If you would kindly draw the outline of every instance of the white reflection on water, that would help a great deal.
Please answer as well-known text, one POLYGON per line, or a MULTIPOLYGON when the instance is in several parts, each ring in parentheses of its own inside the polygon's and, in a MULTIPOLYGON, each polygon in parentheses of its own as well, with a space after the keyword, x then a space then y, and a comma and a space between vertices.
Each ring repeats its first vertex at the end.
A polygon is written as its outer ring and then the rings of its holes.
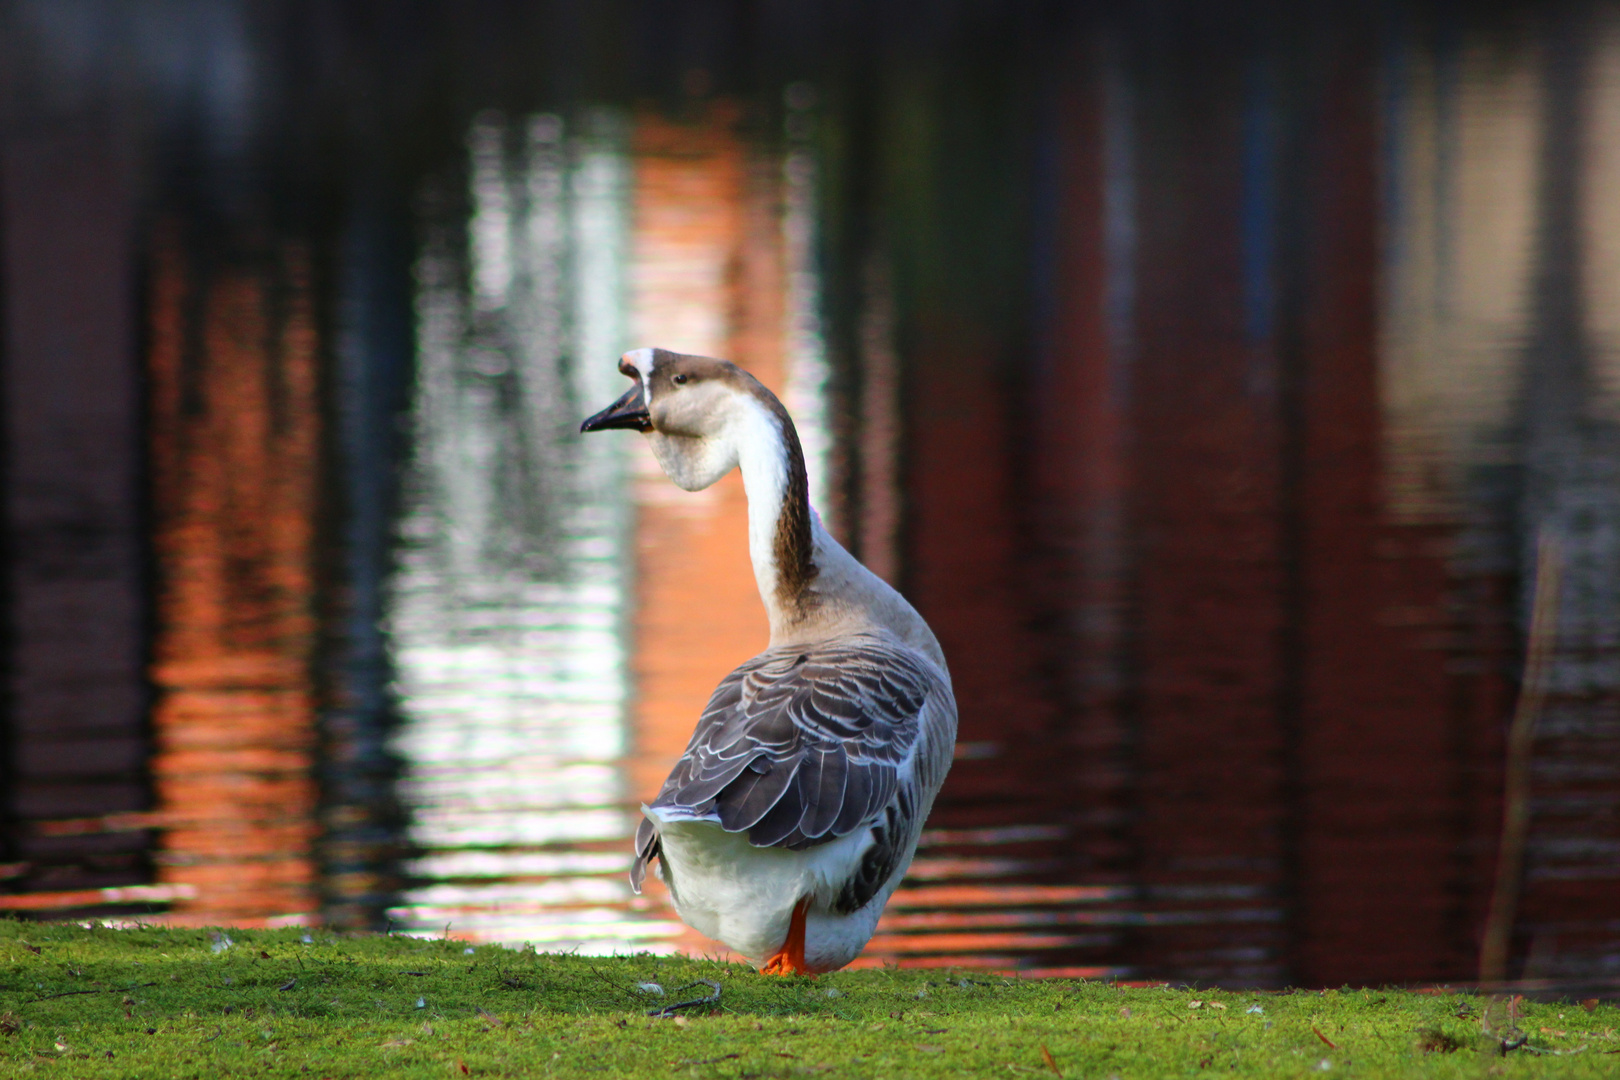
POLYGON ((656 948, 679 927, 628 911, 629 842, 634 827, 618 762, 626 752, 628 519, 623 440, 577 438, 577 417, 618 392, 612 360, 623 348, 628 182, 622 132, 611 116, 587 117, 584 135, 566 139, 559 119, 540 115, 519 125, 485 113, 469 132, 469 208, 459 215, 449 199, 430 209, 417 274, 418 367, 413 407, 414 445, 387 622, 403 723, 394 745, 406 765, 400 793, 413 814, 409 837, 421 852, 409 868, 418 883, 391 914, 407 930, 439 933, 447 922, 458 936, 602 952, 656 948))

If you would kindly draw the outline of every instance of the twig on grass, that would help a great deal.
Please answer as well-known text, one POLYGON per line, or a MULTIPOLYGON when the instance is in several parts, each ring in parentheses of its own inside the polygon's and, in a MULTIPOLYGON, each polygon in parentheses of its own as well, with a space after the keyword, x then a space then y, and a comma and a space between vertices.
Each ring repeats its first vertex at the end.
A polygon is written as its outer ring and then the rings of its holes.
POLYGON ((676 1015, 679 1010, 701 1005, 714 1005, 720 1001, 722 993, 721 985, 716 980, 700 979, 676 988, 674 992, 677 993, 698 985, 707 985, 712 991, 711 995, 682 1002, 673 1003, 658 1009, 648 1011, 647 1015, 651 1017, 671 1017, 676 1015))
POLYGON ((46 995, 32 999, 24 1004, 30 1004, 70 996, 105 993, 123 993, 133 989, 150 987, 158 985, 155 981, 124 988, 109 988, 78 990, 46 995))
POLYGON ((1528 1035, 1521 1034, 1516 1039, 1508 1038, 1502 1038, 1499 1043, 1499 1056, 1504 1056, 1511 1051, 1526 1048, 1528 1044, 1528 1035))
POLYGON ((1152 1004, 1166 1015, 1180 1023, 1185 1023, 1189 1022, 1189 1018, 1184 1015, 1176 1013, 1171 1010, 1165 1005, 1159 1002, 1153 1002, 1152 1004))
POLYGON ((1527 1047, 1529 1036, 1518 1027, 1520 994, 1506 997, 1493 996, 1484 1010, 1481 1019, 1481 1026, 1484 1033, 1496 1041, 1499 1054, 1504 1057, 1511 1051, 1527 1047))
POLYGON ((639 1003, 644 1000, 633 992, 619 985, 592 965, 587 965, 587 969, 600 980, 616 992, 624 995, 639 1003))

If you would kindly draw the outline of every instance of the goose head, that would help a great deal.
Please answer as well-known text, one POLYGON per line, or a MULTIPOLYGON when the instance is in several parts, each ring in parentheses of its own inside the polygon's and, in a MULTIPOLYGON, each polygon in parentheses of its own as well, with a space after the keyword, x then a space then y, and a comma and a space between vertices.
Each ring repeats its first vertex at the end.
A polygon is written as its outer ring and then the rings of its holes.
POLYGON ((727 361, 644 347, 625 354, 618 365, 621 373, 636 381, 632 388, 605 409, 583 421, 581 432, 626 429, 644 433, 662 470, 678 487, 691 492, 708 487, 738 465, 744 442, 762 438, 779 443, 786 416, 777 400, 751 375, 727 361))

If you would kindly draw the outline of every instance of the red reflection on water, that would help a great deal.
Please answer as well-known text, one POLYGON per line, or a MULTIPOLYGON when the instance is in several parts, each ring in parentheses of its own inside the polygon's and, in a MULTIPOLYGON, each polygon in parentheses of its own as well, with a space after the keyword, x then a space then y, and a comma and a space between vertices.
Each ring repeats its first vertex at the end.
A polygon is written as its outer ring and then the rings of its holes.
POLYGON ((913 878, 982 883, 976 903, 891 914, 872 951, 1058 967, 1090 966, 1243 985, 1469 977, 1495 833, 1495 762, 1508 705, 1506 589, 1486 577, 1459 577, 1449 560, 1456 526, 1403 524, 1385 509, 1380 397, 1378 160, 1367 54, 1353 41, 1331 51, 1302 152, 1290 157, 1262 121, 1271 106, 1240 67, 1188 54, 1161 82, 1127 88, 1111 80, 1109 59, 1081 66, 1058 105, 1051 328, 1037 360, 1015 363, 1005 328, 956 294, 950 274, 926 285, 910 315, 918 377, 908 395, 906 585, 951 657, 965 746, 930 823, 948 832, 922 851, 913 878), (1310 222, 1308 237, 1283 248, 1246 209, 1256 198, 1303 200, 1266 209, 1310 222), (1059 882, 1119 887, 1095 907, 1020 890, 1059 882), (970 834, 999 824, 1009 840, 975 844, 970 834))
POLYGON ((169 919, 190 924, 260 925, 269 918, 314 910, 315 716, 310 665, 316 634, 314 551, 318 469, 317 347, 306 253, 295 244, 275 249, 256 259, 201 273, 175 231, 164 230, 155 245, 150 290, 151 454, 158 591, 152 679, 159 692, 152 716, 157 751, 153 766, 160 812, 169 822, 158 857, 161 881, 195 886, 197 896, 176 905, 169 919))
POLYGON ((1381 451, 1385 436, 1378 381, 1378 176, 1374 102, 1364 93, 1366 58, 1352 53, 1330 69, 1312 176, 1316 241, 1307 272, 1314 286, 1304 321, 1294 406, 1298 410, 1292 542, 1297 545, 1290 647, 1299 666, 1294 768, 1298 899, 1293 961, 1296 977, 1310 985, 1367 984, 1399 974, 1413 980, 1456 978, 1472 966, 1497 827, 1493 773, 1512 692, 1504 677, 1510 653, 1501 582, 1456 580, 1448 567, 1454 528, 1398 523, 1382 504, 1389 484, 1381 451), (1454 662, 1464 650, 1476 660, 1469 666, 1454 662))

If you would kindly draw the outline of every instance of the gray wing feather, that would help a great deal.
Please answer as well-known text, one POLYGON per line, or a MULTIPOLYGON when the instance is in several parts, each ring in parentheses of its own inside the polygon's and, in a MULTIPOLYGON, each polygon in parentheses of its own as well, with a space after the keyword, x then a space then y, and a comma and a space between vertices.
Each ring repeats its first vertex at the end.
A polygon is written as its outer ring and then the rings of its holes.
POLYGON ((685 807, 701 812, 700 807, 718 803, 724 806, 721 816, 722 823, 728 831, 741 831, 753 828, 779 803, 796 778, 797 761, 780 762, 757 756, 714 796, 699 798, 683 790, 672 794, 668 780, 653 806, 658 807, 685 807))
POLYGON ((660 855, 659 835, 652 821, 644 817, 638 827, 634 842, 636 858, 632 866, 630 878, 633 890, 637 895, 641 893, 646 871, 651 860, 660 855))
POLYGON ((805 804, 800 829, 807 836, 824 836, 835 825, 842 807, 847 786, 848 762, 846 755, 833 748, 819 747, 807 753, 798 775, 801 796, 805 804))
MULTIPOLYGON (((800 850, 844 836, 872 823, 895 796, 904 763, 915 750, 923 701, 940 684, 937 676, 908 651, 878 636, 863 635, 808 647, 772 649, 738 668, 714 692, 688 747, 651 806, 718 821, 728 832, 748 832, 750 844, 800 850)), ((643 873, 652 849, 638 837, 638 867, 643 873)))
POLYGON ((846 835, 871 817, 871 796, 874 786, 867 770, 855 770, 848 773, 844 797, 838 816, 830 830, 835 835, 846 835))

